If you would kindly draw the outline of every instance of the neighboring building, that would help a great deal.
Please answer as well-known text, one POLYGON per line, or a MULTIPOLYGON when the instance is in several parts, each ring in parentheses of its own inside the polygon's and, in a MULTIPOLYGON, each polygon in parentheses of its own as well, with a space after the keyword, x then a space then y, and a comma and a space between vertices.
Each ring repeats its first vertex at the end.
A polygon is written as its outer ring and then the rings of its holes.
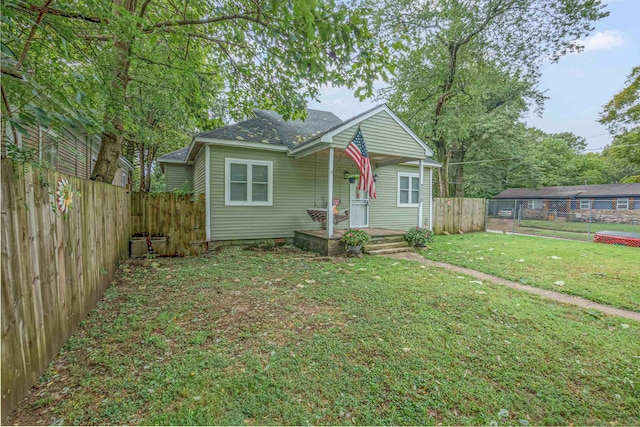
MULTIPOLYGON (((66 128, 61 131, 37 127, 27 127, 28 135, 23 135, 17 131, 17 142, 14 141, 15 137, 13 132, 6 128, 2 146, 2 156, 6 156, 6 141, 13 143, 20 148, 33 150, 37 160, 45 162, 52 168, 62 173, 89 180, 96 162, 100 147, 100 138, 78 130, 73 130, 66 128)), ((133 169, 133 165, 120 155, 117 171, 111 184, 130 188, 133 169)))
MULTIPOLYGON (((633 183, 629 184, 611 184, 544 187, 539 189, 517 188, 506 189, 494 198, 500 202, 493 204, 494 209, 517 207, 521 218, 547 218, 548 216, 565 217, 569 220, 584 220, 586 213, 596 220, 604 222, 635 221, 640 220, 640 183, 633 183)), ((496 212, 489 212, 490 216, 496 212)))
MULTIPOLYGON (((332 113, 309 109, 306 120, 285 121, 277 113, 259 110, 250 119, 197 135, 188 147, 160 157, 158 161, 166 176, 166 191, 191 189, 196 193, 206 194, 206 233, 208 241, 263 239, 292 239, 295 230, 318 230, 322 225, 312 221, 310 210, 331 217, 327 209, 329 201, 340 200, 339 211, 348 210, 348 219, 335 225, 335 229, 356 228, 378 228, 405 230, 418 225, 432 227, 431 203, 432 169, 441 165, 430 159, 433 153, 425 143, 384 104, 343 122, 332 113), (357 190, 357 183, 349 183, 344 174, 358 174, 357 166, 344 151, 359 126, 368 149, 373 171, 377 178, 377 198, 370 201, 366 192, 357 190)), ((333 237, 334 222, 326 221, 327 237, 333 237)))

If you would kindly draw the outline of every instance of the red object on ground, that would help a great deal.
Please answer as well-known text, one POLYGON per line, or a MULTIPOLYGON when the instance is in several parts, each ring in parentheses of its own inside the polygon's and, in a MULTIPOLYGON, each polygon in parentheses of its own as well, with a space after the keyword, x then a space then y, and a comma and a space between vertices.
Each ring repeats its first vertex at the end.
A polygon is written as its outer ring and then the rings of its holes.
POLYGON ((623 245, 627 246, 636 247, 640 247, 640 234, 636 233, 627 233, 623 232, 611 231, 606 230, 595 233, 594 238, 594 242, 598 243, 613 244, 623 245))

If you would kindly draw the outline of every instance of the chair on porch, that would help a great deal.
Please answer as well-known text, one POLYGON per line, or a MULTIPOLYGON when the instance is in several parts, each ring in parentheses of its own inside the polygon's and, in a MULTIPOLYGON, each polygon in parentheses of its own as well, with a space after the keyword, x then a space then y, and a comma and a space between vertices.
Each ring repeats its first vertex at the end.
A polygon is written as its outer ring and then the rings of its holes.
MULTIPOLYGON (((308 215, 314 222, 318 222, 326 226, 327 218, 327 209, 317 208, 307 208, 306 210, 308 215)), ((341 203, 340 199, 333 199, 332 205, 334 209, 333 221, 334 225, 349 219, 349 211, 347 210, 339 211, 339 207, 341 203)))

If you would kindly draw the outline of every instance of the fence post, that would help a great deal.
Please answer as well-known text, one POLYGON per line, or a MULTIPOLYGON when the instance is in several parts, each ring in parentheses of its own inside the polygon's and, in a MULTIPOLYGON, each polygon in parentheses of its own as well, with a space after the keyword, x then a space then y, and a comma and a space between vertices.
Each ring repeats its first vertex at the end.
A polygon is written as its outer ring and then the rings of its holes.
POLYGON ((591 212, 593 209, 593 200, 589 199, 589 218, 587 221, 587 241, 590 242, 591 240, 591 221, 593 221, 593 213, 591 212))
POLYGON ((518 200, 516 198, 514 201, 513 220, 513 233, 515 233, 516 229, 516 224, 517 208, 517 204, 518 200))
POLYGON ((489 216, 489 208, 490 200, 486 199, 485 200, 485 220, 484 224, 485 224, 484 230, 486 233, 487 229, 489 216))

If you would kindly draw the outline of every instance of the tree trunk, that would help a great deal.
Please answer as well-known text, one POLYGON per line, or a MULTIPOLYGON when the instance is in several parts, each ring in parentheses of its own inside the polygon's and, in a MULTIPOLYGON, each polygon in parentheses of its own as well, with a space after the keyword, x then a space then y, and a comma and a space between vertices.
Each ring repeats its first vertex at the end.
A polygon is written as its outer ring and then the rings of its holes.
MULTIPOLYGON (((109 183, 113 181, 117 168, 117 163, 121 152, 124 139, 124 130, 123 113, 127 87, 130 80, 129 70, 130 66, 131 40, 126 41, 116 37, 114 41, 115 54, 114 67, 114 75, 110 78, 111 98, 108 102, 105 115, 105 123, 113 123, 113 129, 104 132, 101 141, 101 146, 91 179, 109 183)), ((136 0, 126 0, 125 9, 130 12, 135 11, 136 0)), ((113 3, 117 6, 122 6, 120 0, 114 0, 113 3)))
POLYGON ((143 144, 138 144, 139 158, 139 179, 140 177, 139 190, 141 192, 146 192, 145 177, 146 179, 145 166, 146 162, 145 161, 145 148, 143 144))
POLYGON ((448 176, 449 170, 449 154, 446 150, 445 147, 439 144, 436 144, 436 160, 442 162, 442 167, 438 169, 439 192, 438 197, 449 197, 449 180, 448 176))
POLYGON ((465 194, 464 189, 464 164, 465 150, 460 148, 457 152, 455 170, 456 175, 455 186, 455 193, 456 197, 463 198, 465 194))

